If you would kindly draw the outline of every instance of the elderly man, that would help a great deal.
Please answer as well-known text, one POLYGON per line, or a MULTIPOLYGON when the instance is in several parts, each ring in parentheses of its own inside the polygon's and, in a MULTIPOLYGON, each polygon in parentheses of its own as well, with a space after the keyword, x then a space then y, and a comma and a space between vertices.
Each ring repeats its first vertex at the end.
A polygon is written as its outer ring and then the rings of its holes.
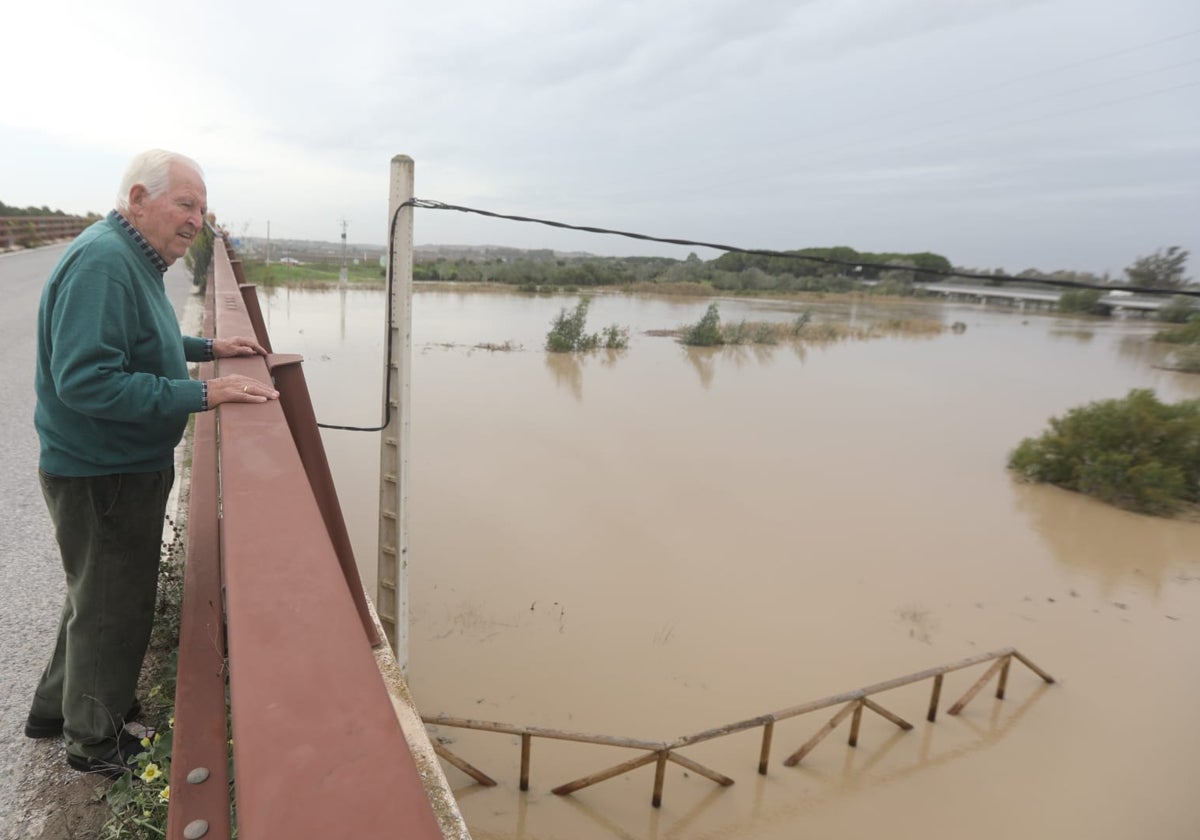
POLYGON ((161 276, 186 251, 204 223, 206 187, 198 164, 182 155, 154 149, 134 157, 118 190, 116 209, 83 232, 68 248, 47 280, 38 314, 35 424, 40 440, 39 479, 54 527, 68 584, 55 648, 36 689, 24 732, 33 739, 64 735, 69 765, 78 770, 118 776, 142 748, 123 725, 141 710, 134 694, 152 627, 165 505, 174 478, 173 451, 183 435, 189 415, 228 402, 262 403, 279 397, 271 386, 238 374, 199 382, 190 378, 186 362, 266 352, 253 338, 210 340, 182 335, 161 276))

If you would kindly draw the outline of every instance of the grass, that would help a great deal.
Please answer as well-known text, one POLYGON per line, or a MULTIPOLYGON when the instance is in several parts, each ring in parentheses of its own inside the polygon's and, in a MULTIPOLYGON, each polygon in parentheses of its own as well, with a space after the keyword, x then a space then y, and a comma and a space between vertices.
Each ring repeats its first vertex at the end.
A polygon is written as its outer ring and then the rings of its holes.
POLYGON ((174 535, 171 542, 162 544, 155 621, 139 687, 139 696, 144 697, 143 714, 147 719, 165 722, 167 726, 142 742, 144 751, 137 760, 137 769, 118 778, 107 791, 105 798, 112 812, 100 835, 105 840, 146 840, 165 836, 170 793, 169 786, 174 716, 173 701, 175 694, 180 615, 183 589, 183 532, 176 523, 168 519, 174 535))
MULTIPOLYGON (((243 263, 246 282, 258 286, 326 287, 340 284, 340 262, 315 263, 300 265, 283 265, 276 263, 268 265, 254 261, 253 263, 243 263)), ((347 278, 349 283, 361 286, 384 286, 386 279, 378 265, 361 263, 347 266, 347 278)))

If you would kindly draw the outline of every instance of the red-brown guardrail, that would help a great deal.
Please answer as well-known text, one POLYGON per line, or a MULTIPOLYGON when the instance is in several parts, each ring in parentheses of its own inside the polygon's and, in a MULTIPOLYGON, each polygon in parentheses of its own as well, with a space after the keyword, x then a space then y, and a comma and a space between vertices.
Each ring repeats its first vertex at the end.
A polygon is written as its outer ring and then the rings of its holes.
MULTIPOLYGON (((443 836, 371 648, 379 640, 355 566, 343 547, 344 531, 298 356, 219 359, 219 374, 239 373, 275 383, 282 399, 264 404, 227 404, 197 419, 175 722, 168 837, 229 838, 228 784, 217 772, 226 750, 224 680, 229 684, 238 835, 247 840, 377 836, 386 833, 419 840, 443 836), (226 659, 220 636, 221 586, 224 592, 226 659)), ((239 284, 226 248, 214 249, 211 307, 216 337, 255 334, 256 290, 239 284)))
POLYGON ((21 248, 33 247, 62 239, 69 239, 78 235, 92 220, 79 217, 65 216, 0 216, 0 249, 21 248))

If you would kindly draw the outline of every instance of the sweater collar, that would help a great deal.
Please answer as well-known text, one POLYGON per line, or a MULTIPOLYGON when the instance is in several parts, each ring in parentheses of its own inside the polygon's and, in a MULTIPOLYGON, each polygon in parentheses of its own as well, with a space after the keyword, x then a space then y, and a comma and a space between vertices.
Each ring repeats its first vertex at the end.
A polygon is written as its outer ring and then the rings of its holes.
POLYGON ((109 214, 108 218, 120 226, 134 241, 161 274, 165 274, 168 269, 169 265, 157 251, 142 235, 121 213, 114 209, 109 214))

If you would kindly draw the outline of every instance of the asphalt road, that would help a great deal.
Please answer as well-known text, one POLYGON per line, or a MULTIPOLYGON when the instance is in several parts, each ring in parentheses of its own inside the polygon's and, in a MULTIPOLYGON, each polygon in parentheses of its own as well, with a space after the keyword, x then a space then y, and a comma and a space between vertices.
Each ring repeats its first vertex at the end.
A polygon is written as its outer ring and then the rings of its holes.
MULTIPOLYGON (((31 766, 46 760, 46 747, 24 738, 23 727, 33 689, 51 651, 65 587, 59 556, 37 480, 38 440, 33 426, 36 313, 44 281, 67 245, 63 244, 0 255, 0 503, 3 507, 0 516, 0 828, 8 824, 19 806, 13 793, 31 766)), ((190 277, 181 260, 166 274, 167 291, 181 318, 192 298, 190 277)))

